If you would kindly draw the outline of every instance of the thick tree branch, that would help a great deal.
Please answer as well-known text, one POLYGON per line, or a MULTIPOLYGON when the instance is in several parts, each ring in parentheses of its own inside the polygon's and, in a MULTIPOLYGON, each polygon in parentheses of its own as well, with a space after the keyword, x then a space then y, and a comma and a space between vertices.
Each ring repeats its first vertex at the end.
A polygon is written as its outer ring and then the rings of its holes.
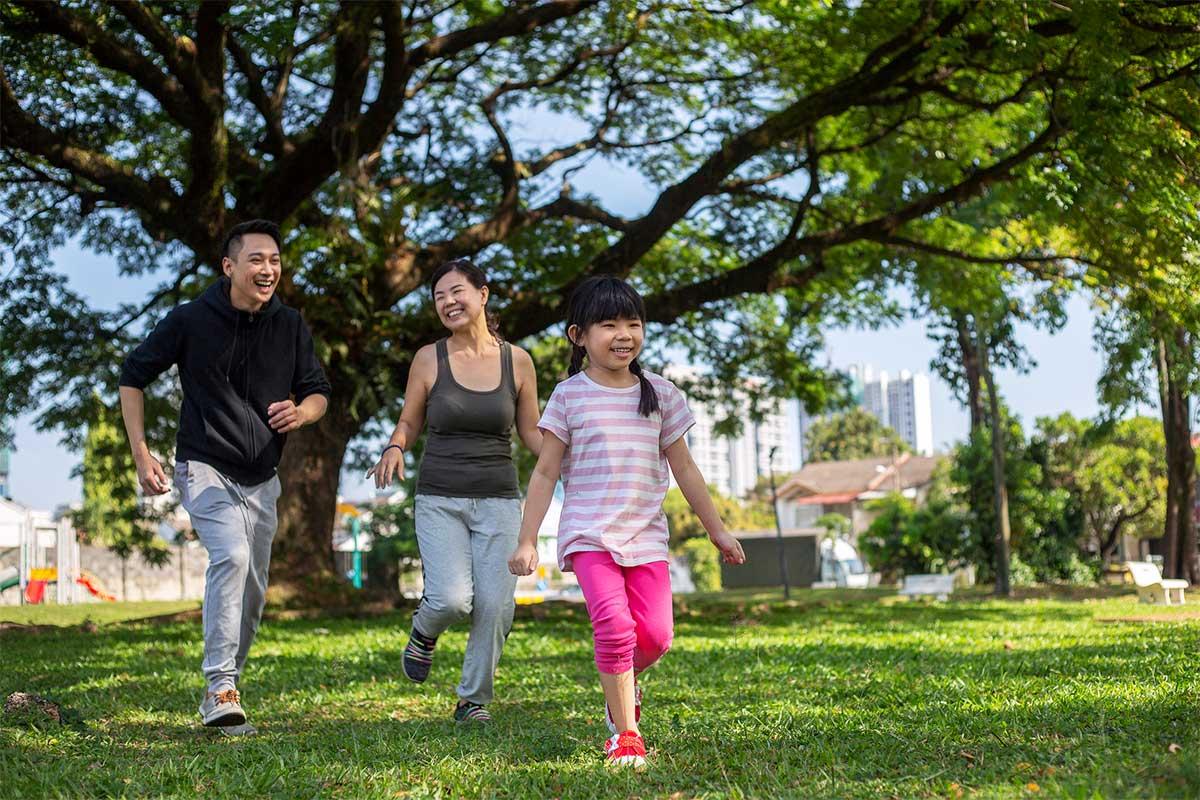
POLYGON ((133 209, 142 215, 150 231, 159 237, 169 235, 190 243, 195 241, 181 226, 184 222, 179 212, 180 200, 175 194, 169 181, 159 175, 146 180, 137 175, 132 168, 109 156, 80 146, 62 134, 42 125, 31 115, 20 107, 4 70, 0 66, 0 131, 7 145, 45 159, 50 164, 87 180, 105 190, 106 199, 121 207, 133 209))
POLYGON ((405 53, 403 46, 404 17, 396 0, 381 5, 352 5, 346 13, 339 12, 339 34, 335 48, 335 72, 334 97, 322 122, 273 172, 257 202, 262 203, 269 197, 276 216, 287 217, 340 166, 378 148, 406 98, 405 88, 413 71, 431 60, 450 57, 474 46, 529 32, 576 14, 596 4, 599 0, 555 0, 532 6, 516 5, 486 22, 431 39, 405 53), (386 51, 380 95, 364 115, 360 111, 368 64, 367 23, 380 12, 384 17, 386 51))
MULTIPOLYGON (((698 168, 683 180, 665 190, 649 212, 631 225, 627 234, 592 260, 587 272, 624 274, 701 199, 718 191, 721 184, 740 165, 769 147, 815 125, 818 120, 838 114, 906 78, 920 63, 927 48, 925 39, 911 42, 891 59, 874 68, 880 59, 868 58, 865 65, 872 68, 866 72, 862 71, 799 100, 754 128, 729 139, 698 168)), ((966 11, 957 10, 944 18, 928 37, 945 36, 963 20, 966 11)))
MULTIPOLYGON (((195 102, 207 105, 210 99, 205 86, 205 77, 197 62, 196 45, 177 38, 150 8, 137 0, 108 0, 109 4, 118 10, 138 33, 149 42, 152 47, 164 60, 172 75, 180 81, 195 102)), ((211 17, 211 11, 205 11, 201 3, 200 15, 211 17)))
POLYGON ((247 97, 263 119, 266 132, 263 142, 263 150, 277 157, 285 155, 292 149, 284 132, 282 123, 281 104, 277 103, 274 95, 268 93, 264 85, 263 73, 250 55, 231 34, 227 40, 227 47, 247 85, 247 97))
POLYGON ((36 0, 17 0, 20 6, 31 13, 44 30, 78 46, 90 55, 102 67, 128 75, 160 103, 164 111, 178 123, 190 130, 198 123, 199 115, 193 99, 176 79, 163 73, 152 61, 118 40, 81 12, 71 12, 55 3, 36 0))

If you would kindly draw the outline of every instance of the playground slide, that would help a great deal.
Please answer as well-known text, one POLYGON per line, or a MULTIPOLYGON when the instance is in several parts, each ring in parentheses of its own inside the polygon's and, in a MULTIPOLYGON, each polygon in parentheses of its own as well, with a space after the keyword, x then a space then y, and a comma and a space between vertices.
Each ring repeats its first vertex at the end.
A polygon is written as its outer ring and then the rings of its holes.
POLYGON ((89 591, 92 595, 109 602, 115 602, 116 596, 106 591, 98 579, 92 573, 82 570, 76 580, 82 586, 89 591))
MULTIPOLYGON (((32 569, 25 591, 26 603, 37 604, 44 602, 48 585, 57 581, 58 577, 57 570, 53 568, 32 569)), ((116 600, 115 596, 107 591, 96 576, 82 569, 75 581, 94 596, 104 601, 112 602, 116 600)), ((11 567, 0 570, 0 591, 16 586, 19 582, 16 568, 11 567)))

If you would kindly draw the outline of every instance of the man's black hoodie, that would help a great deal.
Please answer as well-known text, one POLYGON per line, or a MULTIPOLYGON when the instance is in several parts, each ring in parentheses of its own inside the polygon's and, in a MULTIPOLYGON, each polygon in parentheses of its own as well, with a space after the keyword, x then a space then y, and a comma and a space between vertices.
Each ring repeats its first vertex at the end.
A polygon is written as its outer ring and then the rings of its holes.
POLYGON ((299 312, 285 305, 275 296, 258 312, 238 311, 231 303, 229 279, 223 278, 209 287, 199 299, 176 307, 160 321, 149 337, 125 359, 119 384, 143 389, 171 366, 178 365, 183 394, 175 460, 205 462, 239 483, 254 485, 273 477, 287 437, 269 428, 267 406, 292 397, 297 405, 311 394, 330 395, 330 387, 315 356, 311 335, 299 312))

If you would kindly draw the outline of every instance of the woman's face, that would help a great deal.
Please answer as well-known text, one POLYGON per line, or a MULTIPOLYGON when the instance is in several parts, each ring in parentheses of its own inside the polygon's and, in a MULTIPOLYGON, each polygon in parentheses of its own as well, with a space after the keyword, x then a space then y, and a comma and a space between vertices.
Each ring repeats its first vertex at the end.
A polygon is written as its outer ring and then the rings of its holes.
POLYGON ((478 288, 474 287, 467 277, 456 270, 451 270, 438 281, 434 288, 433 297, 436 310, 443 325, 452 332, 465 329, 477 323, 482 315, 489 295, 488 287, 478 288))

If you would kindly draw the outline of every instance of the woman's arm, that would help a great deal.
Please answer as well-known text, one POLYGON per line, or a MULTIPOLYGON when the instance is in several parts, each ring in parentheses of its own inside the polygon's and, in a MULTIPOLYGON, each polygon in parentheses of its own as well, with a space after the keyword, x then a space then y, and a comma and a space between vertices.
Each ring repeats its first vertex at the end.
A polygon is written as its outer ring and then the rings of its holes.
POLYGON ((552 500, 555 485, 560 477, 562 460, 566 450, 566 444, 555 435, 545 435, 537 464, 530 478, 517 548, 509 561, 510 571, 517 575, 528 575, 536 568, 538 558, 536 548, 537 535, 552 500))
POLYGON ((540 456, 544 433, 538 428, 539 414, 536 371, 530 355, 523 349, 512 346, 514 370, 518 390, 516 422, 517 432, 525 446, 536 456, 540 456))
POLYGON ((424 425, 426 405, 430 388, 436 378, 436 356, 433 345, 426 345, 417 352, 410 368, 403 409, 399 420, 388 442, 389 449, 385 449, 378 463, 368 471, 366 477, 374 476, 376 487, 381 489, 390 485, 394 477, 398 480, 404 478, 403 454, 418 436, 424 425))
POLYGON ((727 563, 740 564, 746 561, 743 550, 738 540, 728 533, 715 508, 702 475, 690 454, 685 437, 681 436, 664 451, 673 474, 685 498, 696 513, 714 545, 719 549, 727 563))

